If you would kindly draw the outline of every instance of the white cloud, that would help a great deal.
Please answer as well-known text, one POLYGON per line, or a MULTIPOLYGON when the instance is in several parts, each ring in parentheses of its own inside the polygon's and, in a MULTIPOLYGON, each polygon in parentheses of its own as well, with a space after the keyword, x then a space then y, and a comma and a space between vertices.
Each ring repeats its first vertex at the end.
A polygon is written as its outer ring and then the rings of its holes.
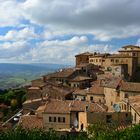
POLYGON ((19 30, 11 30, 7 32, 7 34, 2 36, 1 34, 0 39, 0 40, 5 41, 15 41, 24 40, 28 40, 37 38, 38 35, 36 34, 33 27, 27 27, 25 28, 24 28, 18 31, 19 30))
POLYGON ((79 53, 81 53, 87 51, 92 51, 90 52, 102 50, 102 52, 105 52, 106 50, 110 50, 112 49, 111 46, 105 44, 101 45, 88 45, 87 37, 83 36, 79 37, 76 36, 68 40, 63 41, 61 40, 57 40, 45 41, 38 44, 37 44, 35 48, 30 49, 30 51, 25 53, 25 54, 19 57, 20 61, 22 58, 22 60, 27 61, 27 60, 31 62, 36 62, 53 63, 59 63, 64 64, 62 63, 69 64, 73 64, 75 61, 75 55, 79 53))
POLYGON ((11 26, 15 26, 19 24, 21 19, 23 19, 22 12, 20 5, 20 3, 19 3, 15 0, 0 0, 0 27, 11 26))
MULTIPOLYGON (((139 6, 140 2, 139 0, 132 0, 134 1, 128 0, 119 0, 115 1, 109 0, 85 0, 87 1, 81 0, 58 0, 26 0, 26 1, 23 5, 24 16, 32 22, 38 24, 46 26, 54 30, 64 32, 66 33, 70 31, 72 32, 79 33, 91 33, 95 35, 95 39, 99 39, 100 40, 105 41, 109 40, 113 38, 124 38, 138 35, 140 32, 139 28, 140 22, 140 10, 139 6)), ((48 32, 48 36, 50 36, 54 33, 48 32)))
POLYGON ((8 57, 8 59, 12 57, 19 56, 22 54, 23 54, 28 51, 30 50, 31 46, 32 45, 25 41, 18 41, 14 42, 10 43, 12 42, 6 42, 2 44, 0 44, 0 59, 7 59, 8 57))

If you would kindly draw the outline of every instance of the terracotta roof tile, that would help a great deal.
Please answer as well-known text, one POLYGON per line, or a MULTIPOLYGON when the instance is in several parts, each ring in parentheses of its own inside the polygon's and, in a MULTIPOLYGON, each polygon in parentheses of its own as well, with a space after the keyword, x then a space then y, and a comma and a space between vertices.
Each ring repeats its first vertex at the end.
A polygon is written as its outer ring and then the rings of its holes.
POLYGON ((94 54, 89 52, 85 52, 80 54, 79 54, 74 57, 76 57, 81 55, 90 56, 94 54))
POLYGON ((100 95, 104 94, 104 87, 100 86, 100 84, 95 84, 90 88, 89 89, 89 90, 88 94, 102 94, 100 95))
POLYGON ((92 80, 92 78, 85 76, 76 76, 75 78, 71 80, 71 82, 75 82, 88 80, 92 80))
POLYGON ((46 105, 45 113, 69 113, 73 111, 79 112, 83 112, 87 109, 85 108, 88 107, 88 111, 93 112, 105 112, 106 110, 106 108, 96 103, 89 102, 85 101, 74 101, 76 100, 72 101, 68 100, 64 101, 60 100, 50 100, 46 105))
POLYGON ((75 95, 81 95, 86 96, 86 95, 88 91, 87 89, 77 89, 72 93, 75 95))
POLYGON ((52 78, 58 78, 56 77, 61 78, 66 78, 73 74, 73 73, 75 70, 71 68, 66 68, 68 69, 63 69, 57 72, 46 75, 45 76, 45 77, 52 78))
POLYGON ((39 117, 38 117, 35 115, 24 115, 23 117, 22 115, 19 121, 19 126, 20 124, 23 128, 28 129, 39 128, 43 128, 43 118, 39 117))
POLYGON ((140 92, 140 83, 126 82, 122 82, 121 88, 119 88, 123 91, 136 92, 140 92))

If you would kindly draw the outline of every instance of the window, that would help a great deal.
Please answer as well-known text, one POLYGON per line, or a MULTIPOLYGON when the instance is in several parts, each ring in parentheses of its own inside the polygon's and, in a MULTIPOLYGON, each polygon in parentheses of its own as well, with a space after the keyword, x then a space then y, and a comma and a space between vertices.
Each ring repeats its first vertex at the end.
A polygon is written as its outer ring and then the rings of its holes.
POLYGON ((56 117, 54 117, 54 122, 56 122, 56 117))
POLYGON ((65 123, 65 117, 63 117, 63 123, 65 123))
POLYGON ((112 121, 112 115, 106 115, 106 123, 111 123, 112 121))
POLYGON ((124 110, 126 110, 126 104, 124 104, 124 110))
POLYGON ((120 97, 120 92, 117 92, 117 97, 120 97))
POLYGON ((90 100, 91 101, 93 101, 93 97, 91 95, 90 100))
POLYGON ((56 117, 49 117, 49 122, 56 122, 56 117))
POLYGON ((65 117, 58 117, 58 122, 61 123, 59 122, 63 123, 61 122, 65 123, 65 117))
POLYGON ((105 60, 102 60, 102 62, 105 62, 105 60))
POLYGON ((135 52, 134 54, 133 52, 133 56, 136 56, 135 52))
POLYGON ((58 122, 62 122, 60 120, 60 117, 58 117, 58 122))
POLYGON ((52 122, 52 117, 49 117, 49 122, 52 122))
POLYGON ((111 62, 114 62, 114 59, 111 59, 111 62))
POLYGON ((113 103, 111 100, 111 105, 112 107, 113 103))
POLYGON ((83 101, 85 101, 86 97, 85 99, 85 95, 83 98, 83 101))
POLYGON ((117 59, 114 61, 117 63, 120 61, 117 59))
POLYGON ((125 94, 125 98, 128 98, 128 94, 125 94))
POLYGON ((134 120, 136 123, 136 112, 134 115, 134 120))

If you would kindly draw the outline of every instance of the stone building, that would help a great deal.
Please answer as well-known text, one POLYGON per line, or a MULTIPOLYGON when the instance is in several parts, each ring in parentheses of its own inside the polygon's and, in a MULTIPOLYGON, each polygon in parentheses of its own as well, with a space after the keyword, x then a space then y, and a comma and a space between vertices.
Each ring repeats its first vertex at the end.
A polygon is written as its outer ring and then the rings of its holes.
POLYGON ((140 95, 135 95, 137 96, 132 96, 128 98, 123 100, 123 105, 124 103, 125 107, 124 109, 129 112, 131 112, 131 119, 133 124, 139 124, 140 122, 140 95))
POLYGON ((82 89, 78 89, 74 91, 72 95, 73 95, 73 99, 76 100, 85 100, 91 102, 103 103, 104 105, 105 101, 104 89, 105 88, 101 86, 100 83, 95 83, 94 81, 94 83, 90 88, 82 89))
POLYGON ((115 104, 119 105, 120 109, 120 112, 130 112, 131 116, 131 120, 133 124, 138 124, 140 121, 140 83, 136 83, 120 81, 118 80, 116 83, 115 81, 113 82, 111 81, 110 83, 106 84, 106 86, 104 88, 104 92, 105 96, 106 104, 108 107, 108 111, 113 112, 115 111, 113 105, 114 107, 114 103, 115 104))
POLYGON ((76 67, 77 67, 82 64, 88 64, 89 62, 89 57, 93 55, 93 53, 87 52, 83 53, 82 53, 75 56, 76 60, 76 67))
POLYGON ((51 129, 53 129, 59 131, 65 130, 70 131, 71 128, 74 127, 75 127, 77 131, 81 130, 85 130, 87 126, 86 123, 87 119, 85 115, 84 116, 85 112, 90 112, 95 113, 106 112, 106 107, 104 106, 102 106, 96 103, 93 103, 85 101, 70 101, 50 100, 46 105, 46 107, 44 111, 43 112, 43 120, 44 128, 48 130, 51 129))
POLYGON ((98 53, 85 53, 74 56, 76 57, 76 66, 77 66, 83 63, 88 63, 94 64, 99 66, 105 70, 110 70, 112 66, 121 66, 122 71, 124 71, 126 73, 123 72, 122 75, 123 77, 124 75, 123 74, 127 74, 125 76, 128 77, 134 78, 133 77, 137 69, 140 65, 140 47, 131 45, 129 45, 127 46, 122 47, 122 49, 118 51, 120 53, 116 54, 110 54, 106 53, 102 54, 98 53), (89 62, 88 61, 89 59, 89 62))

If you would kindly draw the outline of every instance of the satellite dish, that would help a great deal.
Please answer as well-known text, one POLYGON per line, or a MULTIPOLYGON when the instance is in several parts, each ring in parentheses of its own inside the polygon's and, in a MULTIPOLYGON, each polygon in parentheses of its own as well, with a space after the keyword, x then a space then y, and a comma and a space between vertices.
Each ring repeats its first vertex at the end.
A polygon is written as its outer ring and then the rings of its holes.
POLYGON ((116 112, 120 112, 121 110, 121 108, 119 104, 115 104, 114 103, 113 108, 115 111, 116 112))

